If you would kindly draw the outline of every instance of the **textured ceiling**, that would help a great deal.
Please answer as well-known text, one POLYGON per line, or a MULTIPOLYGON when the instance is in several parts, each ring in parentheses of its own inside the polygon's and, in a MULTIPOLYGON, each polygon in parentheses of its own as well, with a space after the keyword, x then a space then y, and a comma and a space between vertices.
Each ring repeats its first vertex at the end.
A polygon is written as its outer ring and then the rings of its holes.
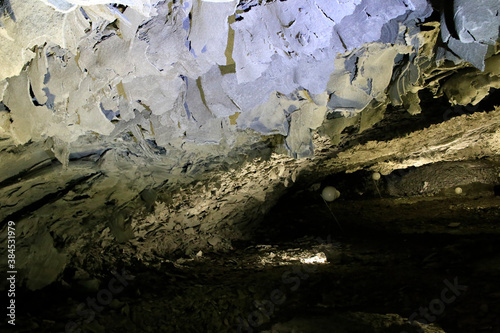
MULTIPOLYGON (((350 118, 381 104, 408 104, 408 111, 419 112, 417 92, 423 84, 428 71, 448 60, 461 67, 464 59, 481 70, 485 69, 484 59, 492 55, 498 35, 499 13, 485 8, 499 6, 496 1, 482 1, 484 8, 480 10, 466 2, 455 2, 454 19, 442 14, 440 34, 438 25, 422 23, 432 14, 432 7, 425 0, 413 1, 310 1, 298 0, 268 3, 227 1, 223 2, 189 1, 173 2, 125 1, 119 6, 105 5, 103 1, 9 1, 4 4, 0 76, 2 104, 11 112, 3 115, 3 134, 17 144, 53 139, 58 151, 82 136, 99 135, 105 140, 121 140, 131 132, 135 139, 144 141, 145 155, 158 146, 182 150, 185 144, 205 145, 207 150, 217 150, 219 145, 234 147, 242 130, 249 129, 260 135, 281 135, 285 138, 284 147, 294 157, 311 157, 313 150, 310 132, 332 118, 350 118)), ((67 155, 57 156, 64 163, 67 155)))

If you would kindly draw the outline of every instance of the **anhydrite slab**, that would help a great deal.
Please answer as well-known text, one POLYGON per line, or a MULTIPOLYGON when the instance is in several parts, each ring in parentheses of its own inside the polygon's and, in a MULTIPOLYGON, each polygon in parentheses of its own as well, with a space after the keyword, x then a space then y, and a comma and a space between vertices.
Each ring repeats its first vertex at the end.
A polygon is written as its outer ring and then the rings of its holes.
POLYGON ((453 56, 457 56, 473 65, 480 70, 484 70, 484 61, 488 53, 489 45, 493 45, 498 41, 499 35, 500 16, 499 12, 500 4, 500 0, 481 0, 473 2, 469 1, 458 0, 453 2, 453 18, 449 17, 451 13, 442 13, 441 18, 441 35, 443 40, 454 54, 445 54, 453 60, 453 56))
POLYGON ((450 78, 442 87, 444 93, 453 105, 476 105, 488 95, 491 88, 500 89, 500 55, 496 55, 486 60, 484 71, 481 72, 476 69, 469 69, 468 71, 453 75, 450 78))
POLYGON ((389 46, 382 44, 371 44, 354 53, 345 58, 341 57, 336 59, 336 68, 326 89, 330 94, 328 105, 331 110, 343 109, 347 108, 355 112, 361 112, 372 100, 383 101, 385 98, 385 91, 392 77, 392 69, 394 66, 397 55, 411 53, 411 48, 404 46, 389 46))
POLYGON ((296 110, 297 108, 292 106, 295 104, 282 95, 278 95, 274 93, 270 95, 268 102, 258 106, 251 110, 240 115, 237 119, 238 128, 245 129, 250 128, 255 130, 264 135, 280 134, 287 137, 289 128, 287 117, 291 110, 296 110))
POLYGON ((29 141, 39 141, 47 137, 54 137, 66 142, 71 142, 91 131, 105 135, 112 133, 113 126, 101 111, 98 97, 107 84, 96 85, 94 80, 82 73, 76 64, 74 59, 68 51, 61 50, 61 54, 56 52, 60 49, 50 51, 44 48, 32 62, 33 66, 15 76, 8 79, 8 85, 4 93, 4 103, 11 111, 12 123, 10 127, 13 138, 19 143, 23 144, 29 141), (40 73, 43 73, 43 81, 40 83, 40 73))
POLYGON ((454 11, 454 26, 455 30, 458 34, 459 40, 465 43, 473 43, 475 42, 493 45, 497 42, 499 36, 500 14, 499 16, 500 6, 500 0, 478 0, 474 1, 458 0, 453 1, 454 11))
POLYGON ((234 13, 238 1, 234 0, 222 2, 210 2, 193 0, 193 7, 191 13, 191 21, 188 39, 190 43, 190 47, 195 57, 205 57, 207 61, 214 64, 223 65, 227 65, 227 59, 225 53, 227 45, 229 28, 228 21, 228 17, 234 13))
POLYGON ((111 3, 114 3, 130 7, 141 13, 146 16, 153 15, 156 13, 155 10, 154 5, 160 1, 153 0, 115 0, 111 2, 108 0, 39 0, 49 6, 60 12, 67 13, 77 9, 80 5, 81 6, 106 5, 111 3))
POLYGON ((284 74, 291 70, 299 70, 298 61, 312 59, 315 55, 321 57, 317 51, 330 49, 334 22, 325 15, 320 8, 312 1, 293 0, 285 2, 274 2, 266 6, 257 6, 243 16, 243 20, 235 22, 231 26, 235 31, 233 58, 236 63, 236 71, 238 83, 244 83, 254 81, 260 77, 270 66, 274 54, 281 57, 284 63, 282 69, 284 74))
POLYGON ((28 142, 34 137, 40 137, 46 132, 50 125, 48 121, 51 116, 51 111, 43 106, 35 106, 31 101, 29 93, 29 82, 27 72, 23 72, 19 75, 9 79, 9 84, 6 90, 4 98, 4 103, 12 110, 16 110, 11 115, 12 123, 10 127, 13 138, 19 143, 23 144, 28 142))
POLYGON ((46 42, 51 42, 57 45, 65 45, 65 36, 64 23, 66 18, 65 14, 58 12, 38 1, 9 0, 14 15, 15 21, 9 17, 3 17, 2 22, 3 26, 0 30, 4 31, 4 34, 0 34, 0 38, 2 46, 0 49, 0 80, 19 74, 23 66, 30 60, 33 55, 30 49, 38 45, 41 46, 46 42))
POLYGON ((304 103, 299 111, 297 111, 291 114, 290 125, 290 133, 286 139, 286 144, 295 158, 300 158, 312 156, 314 147, 312 141, 311 131, 320 127, 324 120, 327 109, 326 107, 319 107, 313 103, 304 103))
POLYGON ((154 155, 148 142, 164 147, 195 149, 193 145, 215 145, 235 142, 237 131, 251 130, 264 135, 278 134, 286 137, 285 145, 291 155, 302 157, 313 152, 311 134, 326 121, 341 117, 357 117, 358 113, 376 108, 376 117, 361 117, 365 128, 382 114, 383 104, 404 105, 412 113, 419 113, 418 92, 424 84, 422 77, 436 60, 446 58, 460 63, 463 59, 483 69, 489 46, 498 36, 498 14, 485 8, 497 5, 494 0, 482 0, 479 9, 464 1, 456 1, 454 9, 454 37, 444 25, 442 34, 444 43, 436 56, 431 50, 435 46, 437 26, 422 32, 419 23, 431 14, 431 7, 426 0, 347 0, 343 1, 297 0, 266 2, 209 1, 189 0, 162 2, 150 0, 123 0, 110 4, 103 0, 12 0, 13 17, 3 16, 0 38, 5 39, 7 47, 0 51, 8 65, 0 68, 1 95, 10 112, 2 115, 3 133, 11 133, 19 144, 53 137, 54 142, 71 142, 82 136, 95 134, 118 139, 130 131, 144 147, 144 151, 150 158, 154 155), (24 52, 25 57, 6 56, 24 52), (484 22, 477 19, 478 14, 484 16, 484 22))

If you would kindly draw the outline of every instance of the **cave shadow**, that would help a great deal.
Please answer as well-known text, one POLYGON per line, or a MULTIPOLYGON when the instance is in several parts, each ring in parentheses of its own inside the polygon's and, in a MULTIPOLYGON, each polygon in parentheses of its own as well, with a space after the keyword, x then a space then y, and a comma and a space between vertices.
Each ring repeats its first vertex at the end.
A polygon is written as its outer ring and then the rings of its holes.
MULTIPOLYGON (((9 0, 0 0, 0 18, 1 18, 5 15, 9 17, 12 21, 16 22, 16 18, 9 0)), ((0 23, 0 27, 3 26, 1 22, 0 23)))

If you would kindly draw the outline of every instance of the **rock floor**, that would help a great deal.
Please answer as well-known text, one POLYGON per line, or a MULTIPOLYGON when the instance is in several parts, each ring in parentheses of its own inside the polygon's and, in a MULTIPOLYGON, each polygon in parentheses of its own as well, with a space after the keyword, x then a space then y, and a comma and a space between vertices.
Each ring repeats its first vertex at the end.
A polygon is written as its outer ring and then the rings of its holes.
POLYGON ((200 253, 192 257, 170 258, 147 264, 140 261, 124 268, 119 262, 107 272, 94 272, 83 278, 81 273, 67 268, 62 282, 37 291, 18 295, 17 332, 317 332, 500 332, 500 246, 498 242, 498 209, 495 204, 498 197, 468 198, 447 198, 340 200, 329 205, 341 225, 340 229, 324 205, 301 197, 289 198, 285 197, 265 219, 252 242, 233 244, 233 250, 226 253, 200 253), (114 268, 124 277, 125 285, 121 288, 112 272, 114 268), (481 220, 484 226, 471 233, 471 225, 481 220), (426 225, 426 232, 418 231, 417 219, 426 225), (371 216, 371 223, 361 228, 362 223, 370 220, 366 216, 371 216), (302 201, 301 207, 294 200, 302 201), (89 305, 94 298, 95 306, 89 305))

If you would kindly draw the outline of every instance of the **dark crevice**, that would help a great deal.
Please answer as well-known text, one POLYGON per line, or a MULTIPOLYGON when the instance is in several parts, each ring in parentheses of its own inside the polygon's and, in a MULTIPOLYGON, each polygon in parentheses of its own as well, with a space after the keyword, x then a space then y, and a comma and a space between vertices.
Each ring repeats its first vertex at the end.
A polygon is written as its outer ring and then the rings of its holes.
POLYGON ((103 173, 97 172, 89 175, 83 176, 73 180, 69 181, 66 186, 62 189, 56 192, 50 193, 39 199, 23 207, 19 210, 6 216, 0 224, 0 229, 4 228, 8 221, 18 221, 31 214, 40 208, 49 204, 53 203, 61 198, 78 185, 86 182, 93 178, 100 177, 103 173))
POLYGON ((88 160, 90 160, 95 162, 97 160, 104 154, 108 151, 112 149, 113 148, 108 148, 106 149, 98 149, 93 151, 79 152, 70 153, 69 157, 69 161, 88 160))
POLYGON ((34 106, 41 106, 44 104, 40 104, 37 99, 33 91, 33 89, 31 83, 30 83, 29 87, 29 91, 31 99, 32 102, 34 106))
POLYGON ((428 90, 421 90, 419 94, 421 101, 422 113, 415 115, 411 115, 402 108, 389 105, 384 114, 384 119, 369 129, 360 134, 356 134, 346 135, 339 146, 344 149, 371 141, 388 141, 397 138, 403 137, 408 134, 448 120, 452 118, 466 114, 472 114, 476 112, 488 112, 494 110, 495 105, 500 105, 500 89, 491 88, 489 95, 476 105, 456 106, 452 106, 445 97, 435 98, 433 94, 428 90))
POLYGON ((0 182, 0 188, 8 187, 14 184, 19 183, 38 176, 46 171, 50 168, 58 167, 61 164, 55 159, 48 158, 42 161, 41 161, 27 169, 21 171, 15 175, 5 179, 0 182))
MULTIPOLYGON (((1 18, 5 15, 7 15, 12 21, 16 22, 16 18, 10 3, 10 0, 0 0, 0 18, 1 18)), ((2 27, 3 26, 0 21, 0 27, 2 27)))
POLYGON ((1 100, 0 103, 0 112, 10 112, 10 110, 1 100))

